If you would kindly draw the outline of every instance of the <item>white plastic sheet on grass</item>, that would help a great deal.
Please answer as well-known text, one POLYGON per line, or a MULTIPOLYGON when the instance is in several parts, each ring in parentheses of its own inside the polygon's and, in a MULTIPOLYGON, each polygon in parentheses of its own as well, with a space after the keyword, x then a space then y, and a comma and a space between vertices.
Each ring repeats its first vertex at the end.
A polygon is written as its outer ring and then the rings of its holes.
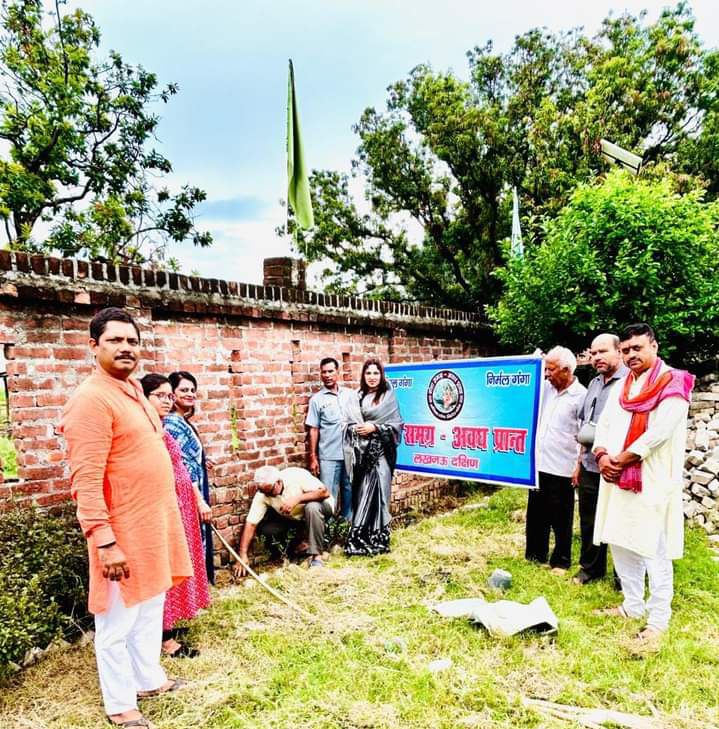
POLYGON ((432 606, 442 617, 450 618, 466 617, 482 625, 493 635, 511 636, 526 630, 531 630, 542 633, 552 633, 558 630, 558 619, 544 597, 538 597, 527 605, 512 601, 504 600, 490 603, 481 598, 470 598, 443 602, 432 606))

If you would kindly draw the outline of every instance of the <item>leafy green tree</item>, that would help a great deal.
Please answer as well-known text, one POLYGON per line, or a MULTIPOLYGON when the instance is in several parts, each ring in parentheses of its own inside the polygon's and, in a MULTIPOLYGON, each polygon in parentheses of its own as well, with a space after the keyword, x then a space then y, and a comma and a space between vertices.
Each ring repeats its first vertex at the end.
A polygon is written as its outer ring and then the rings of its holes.
POLYGON ((157 102, 167 102, 178 90, 174 84, 159 88, 156 76, 139 66, 129 66, 116 51, 100 61, 95 58, 101 35, 91 16, 79 9, 62 15, 63 0, 56 0, 54 14, 45 14, 42 0, 19 0, 3 3, 0 49, 0 134, 9 151, 0 162, 0 212, 9 244, 12 248, 35 251, 52 251, 133 263, 164 256, 167 242, 191 239, 195 245, 210 246, 211 234, 196 230, 192 216, 195 205, 206 198, 203 190, 187 185, 174 195, 167 188, 155 189, 154 180, 172 170, 169 160, 149 146, 160 119, 149 110, 157 102))
POLYGON ((576 32, 557 34, 535 29, 517 37, 509 53, 495 54, 491 42, 469 52, 469 82, 421 65, 389 88, 386 110, 366 109, 355 129, 361 141, 352 167, 365 184, 365 204, 354 201, 348 177, 333 171, 315 171, 312 181, 316 226, 312 232, 297 232, 299 249, 311 260, 330 261, 324 273, 330 288, 482 310, 499 296, 500 284, 491 272, 502 263, 501 243, 510 233, 511 187, 518 187, 524 232, 530 241, 541 241, 543 216, 553 216, 565 205, 574 186, 607 171, 597 143, 602 136, 643 155, 648 165, 667 160, 686 173, 704 175, 713 195, 719 185, 719 170, 709 144, 719 142, 719 55, 704 49, 694 30, 694 20, 687 5, 682 2, 649 25, 643 16, 624 15, 607 19, 593 39, 576 32))
POLYGON ((502 341, 521 351, 562 343, 579 350, 585 348, 591 337, 602 331, 618 332, 624 325, 637 321, 648 321, 656 330, 663 354, 680 363, 706 359, 716 354, 719 343, 719 278, 714 274, 719 256, 719 201, 705 202, 702 189, 679 194, 670 175, 656 180, 640 180, 621 172, 612 172, 602 184, 581 185, 558 216, 546 223, 542 245, 530 247, 523 258, 512 258, 496 273, 504 285, 503 296, 489 312, 502 341))

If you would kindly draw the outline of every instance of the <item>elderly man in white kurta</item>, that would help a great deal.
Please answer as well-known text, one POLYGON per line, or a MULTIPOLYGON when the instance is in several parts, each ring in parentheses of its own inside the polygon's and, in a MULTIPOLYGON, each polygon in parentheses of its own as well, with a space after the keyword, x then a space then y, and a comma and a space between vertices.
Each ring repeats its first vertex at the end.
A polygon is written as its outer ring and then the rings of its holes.
POLYGON ((621 348, 623 358, 630 371, 626 378, 613 389, 597 426, 593 450, 602 475, 595 523, 594 544, 609 543, 616 571, 621 580, 624 601, 621 606, 607 610, 605 614, 635 618, 647 617, 647 625, 638 637, 640 641, 654 641, 669 625, 673 592, 673 561, 683 555, 682 473, 685 448, 688 406, 695 377, 686 372, 669 368, 657 355, 658 346, 652 330, 646 323, 628 326, 622 337, 621 348), (646 575, 649 581, 649 597, 644 599, 646 575))

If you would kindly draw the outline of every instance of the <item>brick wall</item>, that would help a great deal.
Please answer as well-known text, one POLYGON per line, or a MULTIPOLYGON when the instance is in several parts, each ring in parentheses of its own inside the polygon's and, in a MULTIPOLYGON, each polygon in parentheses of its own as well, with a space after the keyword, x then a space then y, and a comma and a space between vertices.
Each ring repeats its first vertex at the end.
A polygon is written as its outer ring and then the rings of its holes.
MULTIPOLYGON (((201 397, 195 421, 214 463, 212 504, 217 526, 235 543, 247 508, 246 489, 252 471, 260 465, 304 465, 305 454, 304 418, 309 396, 319 387, 318 362, 324 355, 338 358, 345 383, 355 386, 363 358, 372 353, 389 362, 453 359, 494 353, 491 336, 475 315, 464 312, 325 295, 305 290, 303 268, 289 259, 270 259, 266 262, 267 286, 194 278, 166 272, 36 256, 0 251, 0 344, 5 350, 11 427, 18 458, 19 480, 0 483, 0 504, 12 498, 26 498, 46 507, 68 498, 68 474, 62 440, 54 433, 65 400, 93 368, 87 345, 89 320, 98 309, 108 305, 126 306, 137 319, 142 331, 143 356, 138 373, 187 369, 197 375, 201 397)), ((396 480, 393 496, 395 510, 418 506, 444 488, 443 484, 400 475, 396 480)), ((218 552, 218 563, 227 556, 218 552)))

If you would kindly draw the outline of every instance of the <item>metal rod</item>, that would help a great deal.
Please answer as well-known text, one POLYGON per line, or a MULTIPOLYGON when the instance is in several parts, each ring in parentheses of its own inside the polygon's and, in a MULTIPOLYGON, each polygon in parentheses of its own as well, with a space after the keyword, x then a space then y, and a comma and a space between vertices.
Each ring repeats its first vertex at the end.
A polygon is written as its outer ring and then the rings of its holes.
POLYGON ((291 601, 275 589, 265 583, 253 569, 243 560, 239 556, 213 524, 212 529, 229 553, 247 572, 251 577, 257 581, 260 585, 277 599, 306 618, 313 621, 317 620, 316 617, 291 601))

